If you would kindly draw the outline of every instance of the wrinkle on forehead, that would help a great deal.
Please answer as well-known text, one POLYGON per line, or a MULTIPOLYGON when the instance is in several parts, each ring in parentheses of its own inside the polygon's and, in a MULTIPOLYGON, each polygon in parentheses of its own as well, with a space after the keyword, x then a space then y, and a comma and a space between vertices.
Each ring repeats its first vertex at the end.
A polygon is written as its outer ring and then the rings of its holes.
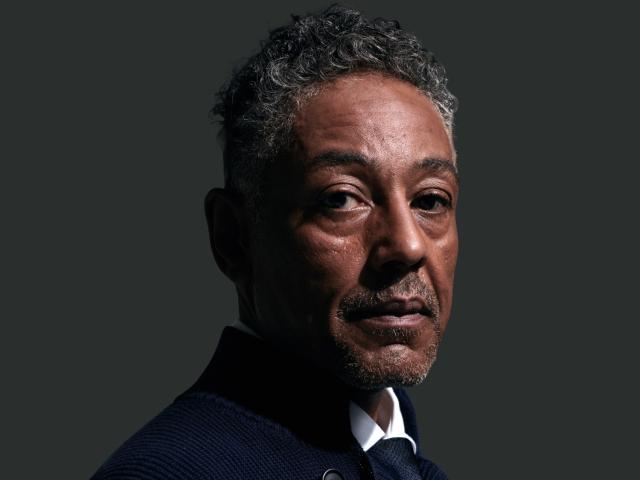
POLYGON ((317 147, 356 150, 367 156, 385 158, 429 157, 448 158, 455 163, 455 156, 450 133, 435 106, 419 89, 405 81, 378 74, 368 73, 338 78, 323 87, 318 93, 307 100, 296 116, 294 126, 298 142, 308 157, 318 154, 317 147))

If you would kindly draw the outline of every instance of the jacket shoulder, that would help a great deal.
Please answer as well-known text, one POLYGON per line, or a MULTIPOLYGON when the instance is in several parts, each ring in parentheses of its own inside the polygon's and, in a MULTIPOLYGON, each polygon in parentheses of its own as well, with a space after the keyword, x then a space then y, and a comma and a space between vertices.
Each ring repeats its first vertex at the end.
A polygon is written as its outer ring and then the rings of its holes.
POLYGON ((448 478, 444 471, 441 469, 434 463, 429 460, 419 456, 419 468, 421 475, 424 480, 448 480, 448 478))
POLYGON ((220 472, 220 478, 224 478, 224 472, 232 472, 237 469, 238 461, 246 462, 251 451, 255 452, 257 444, 264 446, 260 439, 278 427, 217 395, 188 394, 180 397, 143 427, 114 452, 93 476, 92 480, 122 479, 131 478, 149 480, 180 478, 211 478, 211 472, 220 472))

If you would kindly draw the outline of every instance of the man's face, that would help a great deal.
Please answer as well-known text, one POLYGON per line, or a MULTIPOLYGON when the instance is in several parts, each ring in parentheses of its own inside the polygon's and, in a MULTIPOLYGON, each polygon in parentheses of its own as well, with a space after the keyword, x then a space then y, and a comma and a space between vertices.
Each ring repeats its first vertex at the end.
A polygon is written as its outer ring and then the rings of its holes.
POLYGON ((351 386, 369 389, 390 385, 411 385, 423 380, 435 358, 437 347, 451 312, 453 278, 458 246, 455 213, 458 191, 452 143, 440 115, 425 95, 406 82, 374 74, 349 75, 323 86, 321 91, 304 103, 297 115, 294 128, 297 140, 295 148, 268 168, 263 213, 252 247, 252 290, 257 326, 264 336, 311 359, 317 365, 330 369, 351 386))

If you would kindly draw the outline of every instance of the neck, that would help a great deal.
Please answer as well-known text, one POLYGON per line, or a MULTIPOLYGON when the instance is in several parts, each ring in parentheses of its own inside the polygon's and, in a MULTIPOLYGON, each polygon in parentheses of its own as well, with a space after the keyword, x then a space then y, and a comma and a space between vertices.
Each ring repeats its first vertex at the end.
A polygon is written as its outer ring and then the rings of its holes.
POLYGON ((339 449, 351 449, 356 441, 351 434, 349 415, 349 397, 347 389, 330 374, 301 359, 292 356, 289 352, 273 346, 265 341, 231 327, 226 327, 223 332, 217 349, 209 365, 189 392, 213 393, 293 431, 304 441, 327 448, 339 449))
MULTIPOLYGON (((385 388, 374 390, 351 390, 351 399, 361 408, 385 431, 388 429, 393 411, 393 401, 385 388)), ((253 320, 252 309, 250 309, 246 301, 239 301, 239 319, 255 336, 264 338, 253 320)))

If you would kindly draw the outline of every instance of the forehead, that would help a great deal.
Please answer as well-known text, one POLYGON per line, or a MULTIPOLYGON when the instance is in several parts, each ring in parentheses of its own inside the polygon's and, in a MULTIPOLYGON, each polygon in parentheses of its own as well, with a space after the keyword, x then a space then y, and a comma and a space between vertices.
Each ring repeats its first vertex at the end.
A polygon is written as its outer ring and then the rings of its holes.
POLYGON ((439 113, 431 101, 414 86, 404 81, 374 73, 345 76, 326 84, 300 107, 295 118, 294 129, 304 157, 311 159, 328 151, 347 151, 384 162, 396 164, 430 158, 454 161, 454 152, 449 133, 439 113))

